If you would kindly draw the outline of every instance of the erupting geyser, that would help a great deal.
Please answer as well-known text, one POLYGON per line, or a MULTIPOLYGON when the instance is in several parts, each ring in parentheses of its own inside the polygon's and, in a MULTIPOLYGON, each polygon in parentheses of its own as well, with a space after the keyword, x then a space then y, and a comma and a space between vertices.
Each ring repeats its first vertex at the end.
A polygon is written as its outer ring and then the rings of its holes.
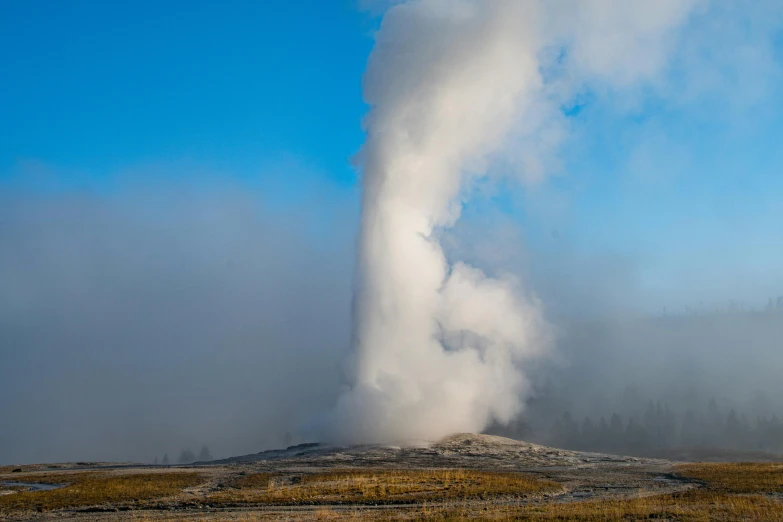
POLYGON ((650 3, 629 10, 624 0, 571 2, 504 0, 419 0, 395 4, 385 15, 365 77, 365 96, 372 108, 366 120, 367 140, 359 158, 363 174, 362 221, 355 307, 354 357, 351 362, 352 386, 341 397, 330 422, 331 438, 346 442, 388 442, 435 439, 453 432, 481 432, 491 421, 506 422, 519 413, 529 387, 523 371, 525 361, 548 352, 546 329, 536 301, 525 297, 512 279, 495 279, 464 263, 449 264, 439 241, 439 231, 454 224, 473 180, 486 175, 491 160, 513 148, 524 177, 540 177, 543 152, 536 149, 561 131, 559 104, 574 92, 576 74, 592 75, 626 84, 654 72, 662 60, 647 49, 641 54, 653 61, 629 69, 626 54, 644 46, 661 46, 666 29, 684 19, 690 4, 681 0, 650 3), (550 47, 563 51, 550 54, 560 68, 552 80, 544 81, 542 55, 550 47), (602 45, 604 36, 614 38, 610 47, 602 45))

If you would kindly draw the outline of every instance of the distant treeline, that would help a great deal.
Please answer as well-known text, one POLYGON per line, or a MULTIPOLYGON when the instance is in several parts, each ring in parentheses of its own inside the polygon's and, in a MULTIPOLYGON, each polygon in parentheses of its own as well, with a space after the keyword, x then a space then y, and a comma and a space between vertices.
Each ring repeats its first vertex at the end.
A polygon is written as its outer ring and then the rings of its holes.
POLYGON ((771 313, 783 313, 783 295, 768 298, 767 303, 760 308, 756 305, 751 305, 735 300, 730 300, 727 305, 710 307, 702 303, 670 308, 665 306, 661 310, 663 316, 674 316, 683 315, 687 316, 698 315, 717 315, 731 313, 756 313, 760 312, 771 313))
POLYGON ((688 314, 635 318, 611 318, 564 322, 558 326, 557 355, 552 362, 528 370, 533 390, 519 419, 508 426, 493 426, 491 432, 553 446, 582 450, 643 455, 661 455, 687 449, 718 449, 783 453, 783 380, 780 376, 783 360, 783 296, 766 299, 754 309, 731 302, 728 309, 707 311, 703 306, 690 308, 688 314))
POLYGON ((714 400, 710 400, 705 412, 699 412, 689 409, 678 415, 665 403, 649 403, 644 414, 624 416, 615 413, 608 417, 592 418, 588 416, 576 418, 567 410, 556 418, 548 430, 534 429, 522 420, 504 430, 500 429, 495 431, 551 446, 577 450, 638 455, 653 455, 669 450, 692 448, 706 448, 783 453, 783 423, 777 415, 756 417, 751 420, 747 416, 732 409, 725 413, 721 411, 714 400))
MULTIPOLYGON (((183 464, 187 464, 198 461, 199 462, 204 462, 213 460, 213 456, 207 446, 203 446, 197 457, 191 449, 182 449, 176 463, 183 464)), ((167 453, 159 460, 157 456, 153 459, 153 465, 169 465, 170 461, 167 453)))

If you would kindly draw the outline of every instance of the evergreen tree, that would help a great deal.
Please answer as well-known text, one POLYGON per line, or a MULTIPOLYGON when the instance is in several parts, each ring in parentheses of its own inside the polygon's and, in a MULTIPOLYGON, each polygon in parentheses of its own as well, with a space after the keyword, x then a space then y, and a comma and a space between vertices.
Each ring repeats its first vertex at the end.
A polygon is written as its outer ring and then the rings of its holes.
POLYGON ((696 418, 694 411, 690 409, 688 409, 685 414, 682 425, 680 440, 681 445, 688 447, 693 447, 699 444, 700 440, 699 433, 699 424, 696 418))
POLYGON ((609 442, 611 438, 611 431, 609 425, 603 416, 601 418, 597 429, 598 433, 597 450, 605 451, 609 446, 609 442))
POLYGON ((163 456, 161 463, 162 463, 162 465, 169 465, 169 459, 167 453, 163 456))
POLYGON ((181 464, 191 463, 195 461, 195 456, 193 452, 189 449, 185 449, 181 451, 178 461, 181 464))
POLYGON ((660 439, 657 444, 658 447, 667 448, 674 446, 676 443, 677 418, 675 414, 669 407, 667 402, 665 402, 661 419, 659 420, 660 424, 660 439))
POLYGON ((198 460, 201 461, 209 461, 213 460, 213 458, 207 446, 205 444, 201 449, 199 453, 198 460))
POLYGON ((783 425, 777 415, 773 415, 769 425, 769 449, 772 451, 780 451, 783 447, 783 425))
POLYGON ((719 446, 724 443, 725 427, 725 418, 715 399, 711 398, 709 402, 706 423, 702 432, 702 440, 700 444, 712 446, 719 446))
POLYGON ((630 451, 637 453, 644 453, 649 450, 650 443, 648 433, 644 426, 639 423, 632 417, 629 421, 625 431, 625 447, 630 451))
POLYGON ((731 409, 728 415, 725 423, 724 434, 725 440, 728 447, 736 448, 741 444, 742 434, 742 428, 738 417, 734 409, 731 409))
POLYGON ((652 400, 649 400, 647 407, 644 417, 644 425, 649 429, 647 430, 653 431, 657 425, 657 420, 655 407, 653 404, 652 400))
POLYGON ((616 452, 622 450, 624 445, 624 428, 622 418, 617 413, 613 413, 609 423, 610 439, 609 437, 608 445, 609 449, 616 452))
POLYGON ((766 449, 766 436, 768 429, 768 422, 765 416, 758 416, 756 422, 756 427, 754 437, 754 443, 756 448, 762 450, 766 449))
POLYGON ((595 426, 589 417, 585 417, 582 424, 581 431, 581 449, 590 450, 595 450, 597 445, 597 435, 595 426))
POLYGON ((580 440, 579 427, 569 411, 563 413, 562 421, 562 425, 564 437, 564 442, 563 447, 571 449, 576 449, 580 444, 580 440))

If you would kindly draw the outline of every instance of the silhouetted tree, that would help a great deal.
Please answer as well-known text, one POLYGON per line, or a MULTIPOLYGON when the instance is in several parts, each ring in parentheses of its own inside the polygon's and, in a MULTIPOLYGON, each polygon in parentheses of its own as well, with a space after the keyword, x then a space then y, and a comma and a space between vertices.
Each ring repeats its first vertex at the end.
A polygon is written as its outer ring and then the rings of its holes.
POLYGON ((154 459, 153 465, 158 465, 158 460, 157 455, 154 459))
POLYGON ((677 436, 676 431, 678 423, 676 414, 669 408, 669 404, 665 402, 662 408, 656 410, 657 422, 655 428, 652 432, 648 429, 650 437, 650 442, 653 447, 663 448, 667 448, 675 445, 677 436))
POLYGON ((649 429, 653 428, 657 425, 658 421, 656 414, 656 409, 651 399, 648 403, 647 408, 645 412, 644 418, 644 422, 645 426, 649 429))
POLYGON ((209 461, 213 460, 213 458, 207 446, 205 444, 201 449, 199 453, 198 460, 201 461, 209 461))
POLYGON ((579 433, 579 427, 569 411, 566 411, 563 415, 563 427, 565 438, 564 447, 570 448, 574 448, 579 445, 580 434, 579 433))
POLYGON ((632 452, 639 452, 643 453, 649 449, 650 443, 647 431, 643 426, 632 417, 629 421, 624 433, 625 437, 625 447, 632 452))
POLYGON ((624 430, 622 418, 617 413, 613 413, 609 425, 610 437, 608 443, 608 447, 613 451, 617 451, 622 449, 624 444, 624 430))
POLYGON ((162 465, 168 465, 169 463, 169 459, 167 453, 163 456, 161 463, 162 463, 162 465))
POLYGON ((562 416, 554 421, 550 434, 550 440, 552 445, 564 448, 574 449, 580 444, 579 427, 569 412, 565 411, 562 416))
POLYGON ((601 418, 597 429, 598 433, 597 449, 603 451, 608 449, 610 445, 611 435, 611 431, 609 425, 603 416, 601 418))
POLYGON ((698 445, 700 442, 700 427, 693 410, 688 409, 685 414, 682 425, 680 438, 681 444, 687 447, 692 447, 698 445))
POLYGON ((727 416, 724 434, 727 446, 734 448, 743 447, 747 435, 748 427, 744 426, 734 409, 732 409, 727 416))
POLYGON ((769 423, 768 440, 768 448, 772 451, 780 451, 783 447, 783 425, 777 415, 773 415, 769 423))
POLYGON ((178 462, 183 464, 186 463, 190 463, 196 461, 195 456, 193 452, 189 449, 185 449, 181 451, 178 462))
POLYGON ((592 450, 596 449, 598 440, 597 431, 593 423, 589 417, 585 417, 582 424, 581 431, 581 449, 592 450))

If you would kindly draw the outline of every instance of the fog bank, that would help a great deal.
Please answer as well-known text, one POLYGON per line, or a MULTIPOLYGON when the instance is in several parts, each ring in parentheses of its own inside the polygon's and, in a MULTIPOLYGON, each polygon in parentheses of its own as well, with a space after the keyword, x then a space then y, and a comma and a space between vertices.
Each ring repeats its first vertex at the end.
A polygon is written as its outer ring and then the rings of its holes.
POLYGON ((226 182, 214 183, 192 178, 182 183, 132 183, 113 193, 68 191, 45 194, 23 190, 5 190, 0 197, 0 388, 6 400, 0 401, 0 463, 107 459, 149 461, 166 453, 173 461, 182 449, 208 446, 214 456, 227 456, 281 445, 297 439, 300 426, 335 400, 340 376, 339 362, 348 346, 353 237, 350 199, 341 207, 317 207, 317 193, 283 206, 270 206, 258 191, 226 182))

